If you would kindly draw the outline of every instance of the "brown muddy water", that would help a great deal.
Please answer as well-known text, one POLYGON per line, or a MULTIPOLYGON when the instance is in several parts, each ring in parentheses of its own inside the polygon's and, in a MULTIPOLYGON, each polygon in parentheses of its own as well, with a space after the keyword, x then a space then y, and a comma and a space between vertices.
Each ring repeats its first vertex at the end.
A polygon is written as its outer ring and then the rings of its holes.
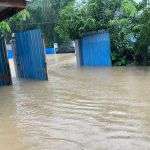
POLYGON ((150 67, 141 68, 129 67, 131 68, 120 67, 95 69, 93 68, 77 68, 75 64, 75 58, 74 54, 66 54, 68 55, 48 56, 48 68, 49 80, 48 82, 26 81, 17 81, 14 77, 14 86, 0 88, 0 150, 150 150, 150 67))

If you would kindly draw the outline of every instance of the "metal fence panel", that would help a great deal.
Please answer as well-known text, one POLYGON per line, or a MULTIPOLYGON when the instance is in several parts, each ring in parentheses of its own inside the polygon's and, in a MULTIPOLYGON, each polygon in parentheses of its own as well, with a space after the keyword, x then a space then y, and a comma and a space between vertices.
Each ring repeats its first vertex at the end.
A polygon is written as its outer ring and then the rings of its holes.
POLYGON ((80 57, 82 63, 80 63, 84 66, 112 66, 111 56, 110 43, 110 37, 108 32, 98 32, 100 33, 96 33, 84 36, 80 41, 80 46, 81 56, 83 57, 80 57))
POLYGON ((46 55, 47 54, 56 54, 56 52, 54 48, 45 48, 46 55))
POLYGON ((11 50, 7 50, 7 55, 8 59, 13 59, 13 51, 11 50))
POLYGON ((43 80, 47 80, 48 78, 47 73, 47 69, 45 55, 44 42, 42 36, 41 31, 37 29, 38 30, 32 30, 23 32, 19 32, 15 34, 15 46, 13 46, 14 48, 14 56, 18 77, 28 79, 43 80))
POLYGON ((4 37, 0 37, 0 86, 9 85, 13 84, 12 83, 10 70, 7 56, 6 47, 4 37))

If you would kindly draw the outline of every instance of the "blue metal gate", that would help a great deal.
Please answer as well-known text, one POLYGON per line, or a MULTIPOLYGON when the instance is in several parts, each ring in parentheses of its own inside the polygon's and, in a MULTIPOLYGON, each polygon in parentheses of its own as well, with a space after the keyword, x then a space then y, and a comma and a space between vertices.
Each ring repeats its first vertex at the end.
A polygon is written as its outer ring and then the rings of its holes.
POLYGON ((4 37, 0 37, 0 86, 7 85, 11 85, 12 83, 10 70, 8 61, 7 56, 5 42, 4 37))
POLYGON ((45 55, 44 44, 42 36, 41 31, 37 29, 38 30, 32 30, 23 32, 19 32, 15 34, 15 40, 14 56, 16 67, 17 73, 19 78, 31 79, 40 80, 47 80, 48 78, 47 73, 47 69, 45 55))
POLYGON ((102 31, 101 32, 93 33, 85 36, 81 39, 80 44, 80 60, 82 65, 85 66, 112 66, 111 58, 110 41, 110 37, 108 32, 102 31))

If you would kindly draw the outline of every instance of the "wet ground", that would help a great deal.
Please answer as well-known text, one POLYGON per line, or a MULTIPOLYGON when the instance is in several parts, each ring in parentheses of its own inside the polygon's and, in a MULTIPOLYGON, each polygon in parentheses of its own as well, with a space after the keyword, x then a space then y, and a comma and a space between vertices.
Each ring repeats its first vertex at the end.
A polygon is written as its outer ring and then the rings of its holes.
POLYGON ((84 68, 80 69, 76 67, 74 54, 66 54, 68 55, 48 56, 48 68, 49 80, 48 82, 26 81, 17 81, 14 76, 14 86, 0 88, 0 150, 150 150, 150 67, 141 68, 129 67, 130 68, 120 67, 95 69, 93 68, 84 68))

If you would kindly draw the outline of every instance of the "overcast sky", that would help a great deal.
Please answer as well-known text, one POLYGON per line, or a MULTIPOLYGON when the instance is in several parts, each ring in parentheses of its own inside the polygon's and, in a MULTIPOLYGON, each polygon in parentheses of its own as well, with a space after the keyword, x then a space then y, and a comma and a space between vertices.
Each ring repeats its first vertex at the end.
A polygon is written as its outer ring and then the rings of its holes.
POLYGON ((141 2, 143 0, 134 0, 137 2, 141 2))

